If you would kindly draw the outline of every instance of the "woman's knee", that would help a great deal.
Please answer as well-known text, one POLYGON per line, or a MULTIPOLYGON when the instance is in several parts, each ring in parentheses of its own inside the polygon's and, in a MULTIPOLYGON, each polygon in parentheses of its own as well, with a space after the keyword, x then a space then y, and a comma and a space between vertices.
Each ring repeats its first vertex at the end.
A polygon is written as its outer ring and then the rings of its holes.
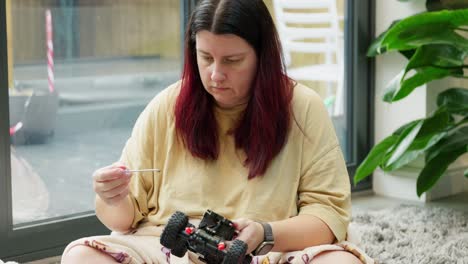
POLYGON ((80 263, 116 263, 116 261, 110 256, 103 253, 94 248, 82 245, 77 245, 72 247, 63 253, 61 263, 67 264, 80 263))
POLYGON ((351 253, 346 251, 326 251, 314 257, 311 263, 314 264, 331 264, 335 263, 352 264, 362 264, 362 260, 361 262, 358 257, 357 257, 351 253))

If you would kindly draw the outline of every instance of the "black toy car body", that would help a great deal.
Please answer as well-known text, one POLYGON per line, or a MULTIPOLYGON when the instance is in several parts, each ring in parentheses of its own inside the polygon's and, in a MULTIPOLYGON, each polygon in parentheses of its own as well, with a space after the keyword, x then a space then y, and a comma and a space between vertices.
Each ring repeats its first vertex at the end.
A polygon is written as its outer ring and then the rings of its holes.
POLYGON ((250 263, 250 256, 246 256, 247 245, 242 241, 235 239, 227 250, 225 242, 233 240, 236 233, 234 225, 231 221, 217 214, 212 211, 208 210, 204 215, 202 220, 197 228, 188 222, 188 217, 183 213, 179 211, 175 212, 169 220, 161 236, 161 244, 171 250, 171 254, 181 257, 189 250, 197 254, 201 260, 207 263, 214 264, 220 263, 227 264, 250 263))

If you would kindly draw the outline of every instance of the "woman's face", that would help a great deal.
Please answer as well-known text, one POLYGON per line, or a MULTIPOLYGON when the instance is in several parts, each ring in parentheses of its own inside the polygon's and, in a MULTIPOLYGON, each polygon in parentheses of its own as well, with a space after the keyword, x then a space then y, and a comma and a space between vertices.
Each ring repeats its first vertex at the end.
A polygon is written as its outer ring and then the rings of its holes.
POLYGON ((230 108, 242 104, 247 103, 250 95, 250 90, 257 71, 257 57, 254 49, 245 40, 238 36, 233 34, 225 34, 217 35, 205 30, 196 33, 196 46, 197 62, 202 82, 206 91, 212 95, 220 107, 225 108, 230 108))

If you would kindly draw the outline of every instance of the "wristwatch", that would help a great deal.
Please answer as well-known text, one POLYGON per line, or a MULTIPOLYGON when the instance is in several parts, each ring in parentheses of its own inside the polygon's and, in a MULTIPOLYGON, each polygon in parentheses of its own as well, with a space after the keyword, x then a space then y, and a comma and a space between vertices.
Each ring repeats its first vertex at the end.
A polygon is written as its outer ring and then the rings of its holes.
POLYGON ((258 222, 263 226, 264 232, 264 239, 259 245, 252 253, 254 255, 265 255, 271 251, 274 246, 274 239, 272 229, 270 224, 262 222, 258 222))

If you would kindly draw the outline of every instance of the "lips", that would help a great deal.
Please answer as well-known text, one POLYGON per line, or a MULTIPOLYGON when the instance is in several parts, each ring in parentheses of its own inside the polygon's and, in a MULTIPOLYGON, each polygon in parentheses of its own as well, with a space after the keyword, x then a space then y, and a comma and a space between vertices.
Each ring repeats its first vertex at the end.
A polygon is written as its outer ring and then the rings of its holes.
POLYGON ((214 90, 218 90, 223 91, 229 89, 225 87, 212 87, 214 86, 210 87, 214 90))

